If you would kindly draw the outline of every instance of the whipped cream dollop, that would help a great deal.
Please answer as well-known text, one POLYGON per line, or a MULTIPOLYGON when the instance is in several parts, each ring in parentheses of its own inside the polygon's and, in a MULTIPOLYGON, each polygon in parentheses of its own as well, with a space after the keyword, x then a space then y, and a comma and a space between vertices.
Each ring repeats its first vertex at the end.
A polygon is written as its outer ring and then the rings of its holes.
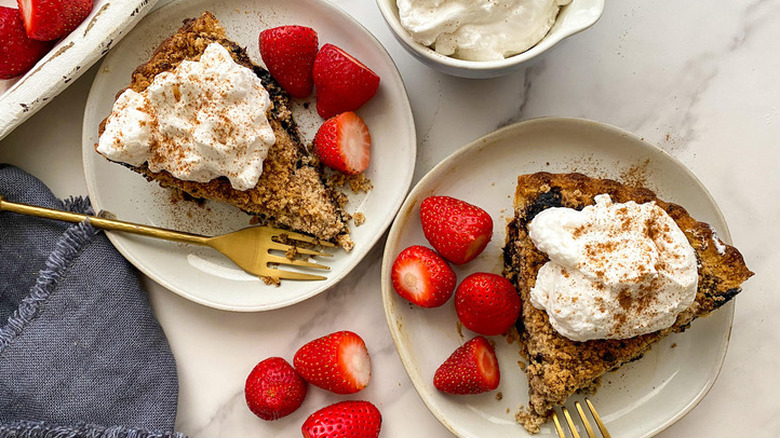
POLYGON ((555 22, 560 7, 569 4, 571 0, 396 0, 402 26, 407 30, 414 40, 442 54, 468 60, 497 60, 523 52, 536 44, 544 37, 555 22))
POLYGON ((252 70, 234 62, 229 52, 219 43, 211 43, 205 50, 199 61, 184 61, 172 71, 158 74, 147 88, 141 93, 128 89, 117 98, 98 143, 97 151, 111 160, 139 166, 146 162, 152 172, 167 171, 179 179, 200 182, 206 182, 221 176, 227 177, 235 190, 246 190, 255 186, 263 170, 263 162, 276 139, 267 117, 267 111, 272 107, 269 94, 252 70))
POLYGON ((579 211, 569 208, 550 208, 539 213, 529 224, 529 236, 538 249, 547 254, 550 260, 539 270, 535 285, 531 290, 531 302, 534 307, 545 310, 554 329, 564 336, 575 341, 585 341, 593 339, 625 339, 672 326, 678 315, 695 301, 698 281, 697 261, 694 249, 672 218, 654 202, 639 204, 632 201, 625 203, 613 203, 607 194, 595 196, 596 203, 579 211))

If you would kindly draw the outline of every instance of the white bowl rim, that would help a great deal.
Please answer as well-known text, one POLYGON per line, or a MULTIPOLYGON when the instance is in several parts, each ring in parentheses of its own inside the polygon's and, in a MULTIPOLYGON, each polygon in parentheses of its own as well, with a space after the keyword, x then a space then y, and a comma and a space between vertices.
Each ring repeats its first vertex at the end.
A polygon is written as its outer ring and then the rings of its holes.
MULTIPOLYGON (((460 59, 441 54, 430 48, 415 41, 402 26, 398 17, 395 6, 395 0, 375 0, 384 19, 396 37, 402 41, 407 49, 413 50, 415 54, 422 57, 431 62, 454 68, 476 71, 488 71, 505 68, 519 64, 536 57, 561 41, 593 26, 602 16, 606 0, 592 0, 592 6, 599 12, 589 17, 590 19, 577 26, 567 27, 563 32, 549 33, 535 45, 523 52, 500 60, 478 61, 460 59)), ((573 0, 566 8, 574 4, 579 0, 573 0)))

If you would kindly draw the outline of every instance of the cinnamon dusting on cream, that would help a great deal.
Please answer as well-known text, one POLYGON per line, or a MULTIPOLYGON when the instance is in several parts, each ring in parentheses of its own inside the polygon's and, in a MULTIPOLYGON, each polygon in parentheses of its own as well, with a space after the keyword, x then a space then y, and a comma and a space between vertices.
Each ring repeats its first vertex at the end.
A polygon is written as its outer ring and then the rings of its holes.
POLYGON ((596 204, 579 211, 568 208, 551 208, 538 214, 529 225, 529 236, 538 249, 546 253, 550 259, 539 271, 535 285, 530 292, 533 306, 547 311, 552 325, 562 335, 576 341, 595 339, 624 339, 668 327, 674 323, 677 314, 687 308, 695 299, 698 276, 695 253, 682 232, 664 210, 653 203, 639 204, 632 202, 615 205, 607 195, 597 195, 596 204))

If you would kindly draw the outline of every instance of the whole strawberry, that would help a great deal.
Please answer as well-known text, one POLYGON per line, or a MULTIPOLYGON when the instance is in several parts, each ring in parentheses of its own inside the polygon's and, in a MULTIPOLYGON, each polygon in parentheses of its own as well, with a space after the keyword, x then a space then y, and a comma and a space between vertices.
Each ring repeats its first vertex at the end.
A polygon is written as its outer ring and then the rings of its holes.
POLYGON ((252 412, 263 420, 274 420, 288 415, 296 410, 303 403, 307 390, 306 382, 301 378, 287 361, 279 357, 272 357, 262 361, 255 366, 248 376, 245 385, 245 397, 247 405, 252 412))
POLYGON ((489 214, 479 207, 458 199, 446 196, 432 196, 423 200, 420 207, 421 223, 425 237, 442 257, 457 265, 466 263, 477 257, 484 249, 492 237, 493 223, 489 214))
POLYGON ((311 341, 300 348, 295 354, 293 363, 296 370, 305 381, 324 389, 339 394, 350 394, 360 391, 368 385, 371 375, 371 362, 363 339, 355 333, 350 331, 339 331, 311 341))
POLYGON ((314 30, 308 27, 293 25, 287 25, 264 30, 259 35, 259 48, 261 56, 269 72, 289 95, 298 98, 303 98, 310 95, 314 84, 312 75, 314 60, 318 51, 318 35, 314 30))
POLYGON ((436 370, 434 377, 434 386, 441 391, 458 395, 483 393, 497 388, 500 380, 500 374, 497 360, 494 349, 484 337, 477 336, 454 351, 450 357, 436 370))
POLYGON ((368 128, 364 122, 356 113, 348 111, 326 120, 320 127, 313 140, 312 147, 314 152, 324 165, 348 175, 354 175, 363 172, 368 168, 370 161, 370 154, 371 138, 368 128))
POLYGON ((93 0, 17 0, 27 34, 32 39, 44 41, 55 40, 67 35, 89 16, 93 7, 93 0))
POLYGON ((499 275, 490 273, 474 273, 465 278, 458 286, 455 292, 455 306, 458 317, 465 327, 477 333, 490 336, 505 333, 517 321, 521 308, 521 301, 519 295, 509 280, 499 275))
POLYGON ((52 43, 33 40, 27 36, 18 10, 0 6, 0 79, 10 79, 26 72, 51 49, 52 43))
POLYGON ((381 413, 372 403, 365 401, 342 401, 321 409, 309 416, 302 426, 302 433, 304 438, 376 438, 379 434, 382 420, 381 413))
POLYGON ((405 249, 400 253, 394 262, 391 271, 391 278, 394 289, 400 296, 417 305, 428 308, 441 306, 452 296, 457 280, 454 272, 443 258, 427 247, 416 245, 405 249))
POLYGON ((330 44, 325 44, 316 55, 313 68, 313 78, 316 89, 318 114, 326 119, 343 112, 356 110, 372 98, 377 91, 380 80, 379 76, 355 58, 337 46, 330 44))

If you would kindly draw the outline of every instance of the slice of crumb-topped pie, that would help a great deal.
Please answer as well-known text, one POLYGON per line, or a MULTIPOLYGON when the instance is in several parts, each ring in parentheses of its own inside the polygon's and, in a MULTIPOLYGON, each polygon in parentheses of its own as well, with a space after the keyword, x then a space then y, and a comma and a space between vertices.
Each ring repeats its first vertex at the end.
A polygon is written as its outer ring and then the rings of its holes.
POLYGON ((576 391, 593 391, 602 375, 640 357, 656 343, 669 334, 685 330, 694 319, 707 315, 726 303, 741 291, 741 283, 754 274, 746 267, 740 252, 719 240, 709 225, 694 220, 683 207, 662 201, 651 190, 627 186, 612 180, 590 178, 581 174, 552 174, 542 172, 518 177, 514 201, 514 218, 508 226, 504 258, 504 275, 513 283, 525 305, 516 324, 529 387, 530 405, 518 413, 517 420, 533 433, 576 391))
POLYGON ((328 184, 321 165, 308 152, 301 142, 296 125, 288 108, 288 96, 265 69, 252 63, 244 49, 226 38, 225 30, 211 13, 206 12, 196 19, 186 20, 178 32, 163 42, 148 61, 135 69, 129 87, 119 93, 110 115, 101 123, 97 151, 108 159, 122 164, 165 187, 177 190, 197 199, 208 199, 228 203, 258 218, 260 222, 312 235, 322 240, 336 242, 349 251, 352 246, 347 221, 350 217, 342 210, 347 197, 328 184))

